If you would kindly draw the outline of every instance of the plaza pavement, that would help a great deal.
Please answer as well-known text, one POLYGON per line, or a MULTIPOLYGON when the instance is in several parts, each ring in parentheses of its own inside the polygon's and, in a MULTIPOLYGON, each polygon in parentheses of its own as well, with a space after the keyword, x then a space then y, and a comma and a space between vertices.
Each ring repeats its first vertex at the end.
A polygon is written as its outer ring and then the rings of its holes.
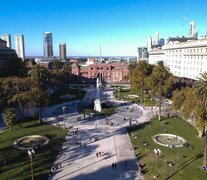
POLYGON ((49 179, 55 179, 85 180, 95 180, 118 179, 122 180, 124 179, 139 180, 143 179, 140 173, 136 158, 128 135, 126 132, 125 128, 110 128, 110 127, 101 125, 101 127, 89 126, 91 125, 85 126, 77 126, 74 128, 78 128, 78 133, 66 137, 66 141, 63 145, 63 148, 56 160, 55 164, 59 165, 61 162, 61 168, 57 169, 49 179), (117 163, 117 167, 113 169, 112 167, 112 163, 117 163), (81 146, 75 145, 75 142, 81 142, 81 146), (97 158, 96 154, 100 152, 102 153, 97 158), (125 162, 127 159, 127 163, 125 162))
MULTIPOLYGON (((140 172, 139 165, 134 152, 130 139, 126 130, 126 126, 128 126, 129 122, 123 123, 117 126, 109 126, 103 123, 106 120, 97 120, 93 119, 92 123, 88 124, 79 122, 73 123, 73 128, 69 130, 62 148, 53 166, 58 168, 52 172, 48 179, 57 180, 126 180, 142 180, 144 179, 140 172), (77 134, 68 133, 76 129, 78 129, 77 134), (116 168, 112 168, 113 163, 117 164, 116 168), (101 155, 96 156, 100 151, 101 155), (81 146, 76 144, 81 142, 81 146)), ((137 109, 142 109, 143 111, 140 117, 134 118, 132 124, 141 124, 145 122, 149 121, 156 109, 147 108, 145 109, 133 103, 132 106, 136 106, 137 109)), ((122 103, 122 102, 115 100, 112 93, 110 96, 115 103, 122 103)), ((70 124, 71 120, 67 121, 67 126, 71 126, 70 124)), ((76 119, 76 116, 72 117, 76 119)), ((118 117, 119 120, 122 117, 118 117)), ((115 119, 115 116, 112 117, 115 119)))

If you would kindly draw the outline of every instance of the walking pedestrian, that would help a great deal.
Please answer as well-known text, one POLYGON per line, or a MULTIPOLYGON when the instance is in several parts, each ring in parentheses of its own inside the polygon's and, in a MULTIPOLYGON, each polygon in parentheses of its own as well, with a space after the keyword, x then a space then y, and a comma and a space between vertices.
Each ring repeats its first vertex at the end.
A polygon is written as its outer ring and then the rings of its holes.
POLYGON ((117 166, 117 163, 114 163, 114 167, 116 170, 117 166))
POLYGON ((114 165, 116 164, 112 163, 112 168, 113 170, 115 166, 114 165))

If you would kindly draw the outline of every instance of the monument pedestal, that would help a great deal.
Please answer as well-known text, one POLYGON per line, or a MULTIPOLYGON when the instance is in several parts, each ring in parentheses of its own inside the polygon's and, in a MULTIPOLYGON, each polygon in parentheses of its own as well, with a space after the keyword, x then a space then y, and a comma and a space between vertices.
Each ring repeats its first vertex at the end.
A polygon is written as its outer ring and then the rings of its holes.
POLYGON ((101 106, 101 102, 100 99, 95 99, 94 104, 94 110, 98 112, 101 112, 102 108, 101 106))

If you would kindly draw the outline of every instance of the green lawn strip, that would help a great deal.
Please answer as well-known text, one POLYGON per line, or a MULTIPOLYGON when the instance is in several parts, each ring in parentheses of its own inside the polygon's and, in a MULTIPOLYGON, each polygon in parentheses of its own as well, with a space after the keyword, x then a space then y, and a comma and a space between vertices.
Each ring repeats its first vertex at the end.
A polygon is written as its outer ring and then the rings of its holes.
POLYGON ((1 180, 6 179, 31 179, 30 158, 29 158, 26 150, 20 150, 17 157, 17 151, 14 147, 13 144, 15 140, 24 136, 31 135, 35 135, 35 134, 47 136, 49 139, 49 143, 46 145, 35 150, 35 154, 33 158, 33 162, 35 179, 47 179, 47 175, 53 164, 65 138, 66 131, 60 128, 50 125, 43 123, 43 125, 39 125, 37 120, 33 120, 31 121, 23 123, 23 128, 19 128, 16 124, 13 131, 6 130, 0 134, 0 174, 1 180))
POLYGON ((77 89, 64 88, 60 89, 54 92, 49 98, 48 106, 52 106, 53 105, 62 103, 76 100, 80 100, 80 99, 84 98, 85 94, 85 91, 84 91, 77 89), (69 95, 74 95, 74 97, 68 98, 62 98, 59 96, 66 95, 68 94, 69 95))
POLYGON ((133 92, 129 89, 120 89, 119 93, 118 90, 115 90, 115 94, 114 92, 116 98, 121 100, 125 100, 125 101, 137 103, 147 106, 155 106, 156 104, 157 103, 153 100, 151 100, 151 96, 150 98, 149 94, 145 94, 145 98, 144 102, 140 102, 140 98, 130 98, 129 99, 128 95, 138 95, 140 97, 140 94, 135 93, 133 92))
POLYGON ((160 177, 159 179, 176 179, 176 178, 181 180, 186 179, 207 179, 207 172, 202 170, 203 155, 204 147, 204 143, 199 137, 198 139, 198 134, 194 127, 189 124, 185 121, 181 119, 177 118, 170 118, 165 120, 159 121, 154 119, 149 123, 144 124, 137 127, 128 128, 131 140, 135 150, 135 153, 140 164, 145 164, 147 165, 143 168, 147 171, 144 175, 145 179, 152 179, 155 174, 156 176, 156 164, 157 158, 154 152, 154 148, 159 148, 161 151, 161 158, 158 159, 158 173, 160 177), (177 169, 177 162, 178 148, 170 148, 161 146, 157 144, 152 140, 151 136, 161 133, 168 133, 177 135, 182 137, 186 139, 190 146, 184 147, 179 148, 179 157, 178 162, 179 166, 177 169), (172 167, 167 166, 167 161, 172 161, 176 164, 172 167), (163 132, 163 129, 167 131, 168 132, 163 132), (143 142, 147 143, 146 147, 143 142))

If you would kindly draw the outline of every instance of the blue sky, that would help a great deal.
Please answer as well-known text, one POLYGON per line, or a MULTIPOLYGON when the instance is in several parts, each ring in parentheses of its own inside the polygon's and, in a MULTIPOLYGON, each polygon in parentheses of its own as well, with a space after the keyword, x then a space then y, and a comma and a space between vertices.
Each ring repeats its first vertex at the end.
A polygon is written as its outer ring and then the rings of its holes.
POLYGON ((132 55, 136 56, 136 50, 138 46, 145 46, 149 35, 153 36, 156 31, 160 32, 160 37, 166 38, 170 36, 186 35, 189 22, 193 20, 196 22, 196 29, 200 36, 206 34, 207 30, 207 0, 9 0, 5 1, 1 1, 0 16, 1 27, 0 34, 11 33, 13 48, 14 46, 13 34, 23 34, 25 37, 25 44, 26 56, 43 55, 43 32, 48 31, 53 32, 53 42, 54 52, 57 57, 58 53, 59 42, 67 42, 67 54, 70 56, 90 56, 99 55, 99 47, 102 46, 102 56, 117 56, 132 55))

